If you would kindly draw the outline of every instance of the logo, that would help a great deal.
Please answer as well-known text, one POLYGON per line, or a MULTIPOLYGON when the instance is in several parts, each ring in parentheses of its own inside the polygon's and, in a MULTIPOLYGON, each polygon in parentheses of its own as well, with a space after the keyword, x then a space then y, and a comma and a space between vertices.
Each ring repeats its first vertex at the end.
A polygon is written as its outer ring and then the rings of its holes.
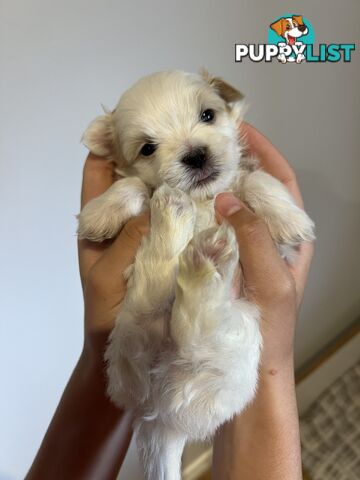
POLYGON ((309 20, 301 15, 293 14, 285 14, 271 23, 268 30, 268 44, 235 44, 235 62, 242 62, 245 57, 254 62, 272 62, 273 58, 283 64, 290 63, 300 64, 306 62, 320 63, 329 62, 335 63, 340 61, 347 62, 351 62, 351 55, 355 48, 355 44, 330 44, 322 43, 315 46, 315 37, 314 30, 309 20))

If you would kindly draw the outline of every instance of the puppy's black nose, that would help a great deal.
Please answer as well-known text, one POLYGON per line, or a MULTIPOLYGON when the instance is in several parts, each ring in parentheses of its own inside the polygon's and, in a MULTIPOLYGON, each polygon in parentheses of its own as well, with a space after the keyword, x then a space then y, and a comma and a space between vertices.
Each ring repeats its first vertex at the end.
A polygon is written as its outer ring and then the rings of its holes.
POLYGON ((306 25, 298 25, 298 29, 302 32, 304 32, 306 29, 307 28, 306 25))
POLYGON ((200 169, 205 165, 207 158, 206 152, 206 148, 202 147, 198 147, 185 155, 182 160, 183 163, 195 169, 200 169))

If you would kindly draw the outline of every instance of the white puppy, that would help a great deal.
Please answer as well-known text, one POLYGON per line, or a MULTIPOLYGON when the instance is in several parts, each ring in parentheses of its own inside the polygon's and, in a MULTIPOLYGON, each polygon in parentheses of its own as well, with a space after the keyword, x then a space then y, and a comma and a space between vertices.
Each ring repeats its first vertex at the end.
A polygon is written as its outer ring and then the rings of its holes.
POLYGON ((224 422, 244 409, 255 394, 261 346, 258 308, 243 298, 234 300, 231 295, 232 278, 239 261, 238 247, 232 228, 228 225, 218 226, 214 214, 214 197, 221 191, 232 191, 250 206, 268 225, 273 238, 283 255, 289 255, 300 242, 313 239, 313 223, 304 211, 297 207, 286 188, 277 180, 256 167, 256 162, 242 158, 239 131, 242 108, 242 95, 227 83, 204 72, 200 75, 168 70, 142 78, 122 96, 115 110, 95 119, 84 134, 83 141, 92 152, 113 160, 121 177, 104 194, 88 203, 79 215, 79 237, 97 241, 114 237, 129 218, 151 208, 151 232, 141 243, 134 265, 127 271, 128 289, 109 340, 106 356, 109 380, 108 393, 116 404, 134 410, 136 438, 147 480, 180 480, 181 456, 186 440, 206 439, 224 422))

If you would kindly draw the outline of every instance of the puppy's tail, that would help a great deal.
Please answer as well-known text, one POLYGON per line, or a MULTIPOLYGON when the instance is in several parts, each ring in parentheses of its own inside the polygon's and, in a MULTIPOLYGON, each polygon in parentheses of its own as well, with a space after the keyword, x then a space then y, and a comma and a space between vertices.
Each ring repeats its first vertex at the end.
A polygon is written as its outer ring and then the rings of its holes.
POLYGON ((157 420, 149 421, 141 420, 135 428, 136 432, 136 441, 140 456, 140 460, 143 466, 146 480, 181 480, 181 458, 185 443, 185 437, 179 433, 169 429, 157 420))

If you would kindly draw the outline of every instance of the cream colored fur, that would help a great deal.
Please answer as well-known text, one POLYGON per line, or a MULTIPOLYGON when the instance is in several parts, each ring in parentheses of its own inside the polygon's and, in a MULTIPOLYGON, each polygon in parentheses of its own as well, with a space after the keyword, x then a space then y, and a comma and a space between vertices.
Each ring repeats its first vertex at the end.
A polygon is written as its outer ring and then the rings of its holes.
POLYGON ((243 410, 255 395, 261 347, 258 307, 244 298, 234 299, 231 292, 232 279, 239 260, 238 246, 232 228, 226 224, 218 227, 214 213, 214 198, 221 191, 232 191, 248 204, 268 225, 272 236, 284 256, 291 259, 299 242, 314 239, 313 223, 304 211, 298 208, 286 188, 277 180, 255 166, 256 162, 242 158, 238 129, 242 113, 242 95, 227 83, 206 73, 198 75, 175 71, 155 73, 140 80, 122 96, 114 111, 96 119, 85 133, 83 139, 90 150, 99 155, 105 155, 116 163, 117 172, 124 177, 98 198, 88 203, 79 215, 79 237, 99 241, 115 236, 127 220, 151 206, 151 233, 142 240, 135 263, 128 273, 128 288, 106 350, 109 395, 116 404, 134 410, 136 436, 146 480, 180 480, 181 452, 187 440, 206 439, 224 422, 243 410), (195 170, 184 163, 187 154, 200 147, 206 148, 206 165, 195 170), (146 142, 158 145, 151 156, 141 155, 141 149, 146 142), (201 113, 210 108, 215 112, 215 121, 203 123, 201 113), (205 177, 215 172, 214 178, 207 181, 205 177))

